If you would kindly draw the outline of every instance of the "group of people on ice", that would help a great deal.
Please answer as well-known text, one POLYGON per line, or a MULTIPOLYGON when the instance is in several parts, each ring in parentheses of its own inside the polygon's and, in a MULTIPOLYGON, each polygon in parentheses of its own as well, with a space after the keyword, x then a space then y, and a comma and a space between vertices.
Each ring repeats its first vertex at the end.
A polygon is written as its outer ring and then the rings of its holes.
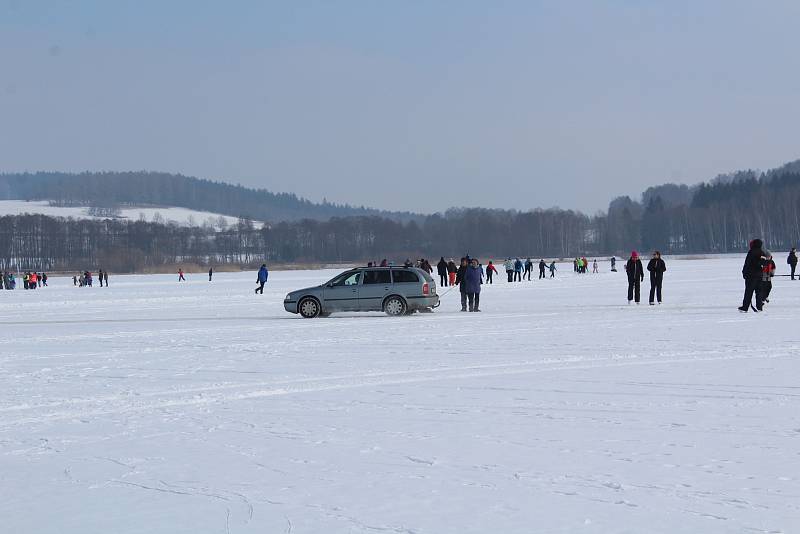
MULTIPOLYGON (((640 285, 644 278, 644 268, 637 251, 632 251, 630 257, 625 266, 628 282, 628 286, 627 297, 628 303, 634 302, 638 305, 640 302, 640 285)), ((664 273, 666 270, 666 265, 659 251, 654 251, 647 267, 649 274, 650 282, 649 305, 655 305, 655 298, 660 306, 662 302, 662 286, 664 273)))
MULTIPOLYGON (((94 282, 94 275, 88 270, 73 276, 73 285, 79 287, 92 287, 94 282)), ((97 274, 97 280, 101 288, 105 285, 108 288, 108 272, 100 269, 97 274)))
MULTIPOLYGON (((745 313, 751 309, 756 312, 762 312, 764 304, 769 303, 769 298, 772 288, 772 279, 775 275, 776 265, 770 251, 764 248, 762 239, 753 239, 750 243, 748 252, 742 269, 742 273, 745 284, 745 289, 742 306, 737 309, 745 313), (755 307, 752 301, 755 295, 755 307)), ((787 262, 791 269, 791 278, 793 281, 797 263, 796 248, 792 248, 787 258, 787 262)))
MULTIPOLYGON (((507 275, 507 282, 514 282, 526 280, 530 281, 534 268, 534 263, 532 259, 528 258, 524 261, 519 258, 507 258, 503 265, 507 275)), ((544 259, 540 259, 538 265, 539 279, 543 279, 547 277, 546 273, 549 269, 550 278, 554 278, 557 268, 554 260, 548 265, 544 259)))
MULTIPOLYGON (((574 272, 581 274, 587 274, 589 271, 589 263, 586 257, 578 257, 573 260, 573 266, 574 272)), ((598 264, 595 258, 592 263, 592 273, 599 273, 599 269, 598 264)), ((613 261, 612 264, 612 270, 614 270, 613 267, 613 261)))
MULTIPOLYGON (((46 273, 40 273, 28 271, 22 275, 23 287, 26 290, 39 288, 47 285, 48 278, 46 273)), ((0 274, 0 289, 5 290, 11 290, 16 289, 17 279, 13 273, 7 271, 0 274)))

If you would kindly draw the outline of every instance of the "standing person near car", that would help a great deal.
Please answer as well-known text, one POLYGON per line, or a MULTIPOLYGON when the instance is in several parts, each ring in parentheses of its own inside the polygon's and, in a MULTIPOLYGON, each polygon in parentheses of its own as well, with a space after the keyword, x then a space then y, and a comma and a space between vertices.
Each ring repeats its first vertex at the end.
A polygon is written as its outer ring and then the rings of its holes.
POLYGON ((263 295, 264 286, 268 279, 268 271, 266 265, 263 263, 258 272, 257 277, 257 283, 260 286, 255 289, 256 294, 260 293, 263 295))
POLYGON ((638 254, 635 250, 631 252, 630 258, 627 262, 625 267, 628 279, 628 304, 635 300, 637 306, 640 302, 640 285, 644 278, 642 261, 639 258, 638 254))
POLYGON ((749 245, 749 250, 746 256, 742 271, 742 275, 745 282, 745 290, 742 307, 737 308, 742 312, 747 313, 752 305, 752 300, 754 293, 756 298, 756 311, 762 311, 763 304, 761 300, 761 294, 759 290, 762 276, 763 261, 762 240, 758 239, 753 239, 749 245))
POLYGON ((437 272, 440 278, 440 287, 448 287, 448 264, 442 256, 437 264, 437 272))
POLYGON ((498 273, 495 266, 492 261, 490 259, 486 268, 486 273, 487 283, 489 284, 493 284, 493 275, 498 273))
POLYGON ((798 261, 798 258, 796 253, 796 249, 793 247, 790 252, 787 258, 787 263, 790 267, 791 273, 791 280, 795 280, 795 273, 798 261))
POLYGON ((467 299, 466 286, 464 278, 468 267, 468 262, 466 257, 462 257, 460 261, 460 265, 456 274, 455 284, 459 286, 460 293, 461 299, 461 311, 466 313, 467 309, 467 299))
POLYGON ((656 297, 659 305, 662 303, 662 291, 663 275, 666 270, 666 266, 659 251, 655 251, 652 256, 648 264, 647 269, 650 274, 650 283, 649 304, 654 306, 654 297, 656 297))
POLYGON ((472 259, 469 265, 466 269, 464 276, 463 284, 465 288, 469 308, 468 309, 469 312, 480 312, 479 306, 480 300, 480 295, 482 279, 482 271, 478 264, 477 259, 472 259))

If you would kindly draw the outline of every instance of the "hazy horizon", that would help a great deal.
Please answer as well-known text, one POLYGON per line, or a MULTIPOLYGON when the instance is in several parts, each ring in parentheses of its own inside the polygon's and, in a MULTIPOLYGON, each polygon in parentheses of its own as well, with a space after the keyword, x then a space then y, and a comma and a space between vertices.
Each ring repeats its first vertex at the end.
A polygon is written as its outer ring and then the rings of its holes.
POLYGON ((118 4, 90 1, 30 5, 0 0, 0 114, 0 157, 3 172, 137 170, 172 172, 294 194, 313 200, 423 213, 442 211, 455 205, 521 209, 558 207, 595 213, 618 195, 636 196, 648 187, 666 182, 694 184, 734 170, 772 168, 800 157, 796 144, 800 74, 790 67, 800 39, 794 28, 800 5, 786 0, 762 5, 740 1, 673 4, 507 2, 497 6, 473 2, 408 3, 396 5, 355 2, 285 4, 246 1, 222 5, 187 2, 118 4))

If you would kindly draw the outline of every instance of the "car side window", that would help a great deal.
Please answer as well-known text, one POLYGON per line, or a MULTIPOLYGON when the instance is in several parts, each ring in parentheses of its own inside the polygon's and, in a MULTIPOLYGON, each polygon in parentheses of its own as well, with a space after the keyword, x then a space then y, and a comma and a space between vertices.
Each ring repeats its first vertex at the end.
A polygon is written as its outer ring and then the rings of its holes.
POLYGON ((412 271, 408 270, 393 270, 392 275, 395 283, 418 283, 419 281, 417 274, 412 271))
POLYGON ((391 279, 390 274, 388 270, 369 270, 364 272, 364 285, 371 284, 391 284, 391 279))
POLYGON ((341 286, 354 286, 359 284, 361 273, 361 271, 343 275, 336 279, 336 280, 331 284, 336 287, 341 286))

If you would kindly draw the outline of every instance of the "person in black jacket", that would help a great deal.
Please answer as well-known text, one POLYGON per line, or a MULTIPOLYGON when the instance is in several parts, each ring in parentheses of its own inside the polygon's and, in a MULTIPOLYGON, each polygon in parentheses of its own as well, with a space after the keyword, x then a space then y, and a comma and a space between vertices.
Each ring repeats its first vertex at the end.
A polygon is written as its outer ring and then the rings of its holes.
POLYGON ((440 278, 440 287, 448 287, 448 264, 442 256, 437 264, 437 272, 440 278))
POLYGON ((787 258, 787 264, 789 264, 791 271, 791 280, 795 280, 795 273, 798 261, 798 258, 796 253, 796 249, 793 247, 790 252, 787 258))
POLYGON ((466 313, 467 309, 467 300, 466 285, 464 282, 464 277, 466 273, 468 266, 468 261, 466 257, 462 257, 460 261, 460 265, 457 271, 455 284, 459 285, 461 298, 461 311, 466 313))
POLYGON ((651 259, 648 264, 647 269, 650 274, 650 285, 649 304, 654 306, 654 297, 657 297, 658 304, 660 305, 662 301, 662 289, 663 275, 666 270, 666 266, 659 251, 655 251, 651 259))
POLYGON ((644 271, 642 263, 636 251, 632 251, 630 259, 627 262, 625 267, 628 279, 628 303, 634 300, 638 306, 640 302, 640 285, 644 278, 643 270, 644 271))
POLYGON ((760 239, 753 239, 750 243, 750 248, 745 259, 742 271, 742 274, 745 281, 745 290, 742 307, 737 308, 742 312, 748 312, 752 304, 752 299, 755 292, 756 298, 756 311, 762 311, 763 305, 759 288, 762 275, 763 262, 763 253, 762 249, 763 243, 760 239))

